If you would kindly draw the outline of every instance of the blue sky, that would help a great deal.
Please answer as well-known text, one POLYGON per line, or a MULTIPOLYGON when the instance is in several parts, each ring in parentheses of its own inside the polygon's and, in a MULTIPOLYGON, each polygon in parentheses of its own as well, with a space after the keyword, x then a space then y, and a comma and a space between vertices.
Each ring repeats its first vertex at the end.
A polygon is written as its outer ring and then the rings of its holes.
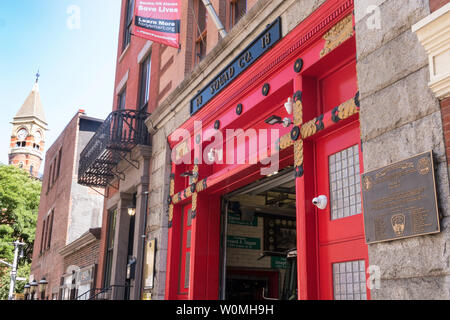
POLYGON ((54 142, 69 121, 79 109, 85 109, 88 116, 104 118, 111 112, 112 107, 118 32, 120 16, 120 0, 0 0, 0 163, 8 164, 8 150, 12 127, 10 123, 30 92, 34 83, 36 73, 39 67, 41 76, 39 82, 41 97, 50 131, 46 132, 46 150, 54 142))

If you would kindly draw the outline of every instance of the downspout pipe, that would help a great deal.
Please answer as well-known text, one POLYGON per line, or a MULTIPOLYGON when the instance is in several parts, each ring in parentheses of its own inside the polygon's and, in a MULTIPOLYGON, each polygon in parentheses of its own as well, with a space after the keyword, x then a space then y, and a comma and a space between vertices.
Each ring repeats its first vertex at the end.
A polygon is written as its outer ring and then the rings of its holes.
POLYGON ((227 33, 223 25, 214 8, 210 1, 211 0, 202 0, 209 14, 212 18, 222 38, 224 38, 227 34, 227 33))
MULTIPOLYGON (((149 193, 150 192, 146 191, 144 193, 146 197, 145 201, 145 205, 144 226, 144 232, 141 236, 142 244, 142 259, 141 264, 142 262, 141 270, 142 274, 144 273, 145 265, 145 255, 147 236, 147 223, 148 207, 149 193)), ((140 295, 139 299, 141 300, 143 296, 143 290, 145 278, 144 280, 142 276, 141 281, 140 295)))
POLYGON ((222 278, 221 295, 221 299, 225 301, 226 295, 226 276, 227 254, 227 245, 228 223, 228 206, 229 202, 228 198, 224 198, 225 210, 224 224, 223 243, 223 251, 222 272, 222 278))

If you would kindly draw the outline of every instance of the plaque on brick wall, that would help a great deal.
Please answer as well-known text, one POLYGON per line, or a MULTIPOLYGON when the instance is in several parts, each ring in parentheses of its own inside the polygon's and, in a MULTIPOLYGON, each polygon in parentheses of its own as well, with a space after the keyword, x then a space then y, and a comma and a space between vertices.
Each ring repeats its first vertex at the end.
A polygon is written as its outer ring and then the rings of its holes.
POLYGON ((366 241, 368 244, 436 233, 440 232, 440 228, 437 202, 432 151, 430 151, 380 169, 369 172, 362 175, 362 187, 366 241))

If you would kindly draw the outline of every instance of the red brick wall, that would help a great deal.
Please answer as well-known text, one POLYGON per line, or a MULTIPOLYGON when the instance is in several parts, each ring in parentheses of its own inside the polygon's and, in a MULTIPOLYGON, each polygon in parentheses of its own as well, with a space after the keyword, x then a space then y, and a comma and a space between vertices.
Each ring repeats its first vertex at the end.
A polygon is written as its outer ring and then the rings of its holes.
POLYGON ((449 0, 430 0, 429 5, 430 3, 430 11, 433 12, 437 10, 449 2, 449 0))
POLYGON ((38 215, 31 270, 31 273, 38 282, 44 275, 49 283, 47 294, 51 293, 53 288, 60 286, 60 278, 64 271, 64 262, 62 257, 58 252, 66 243, 68 220, 71 203, 70 198, 76 143, 75 142, 78 125, 78 113, 70 122, 55 142, 46 153, 46 157, 40 203, 38 215), (43 225, 43 222, 47 215, 54 208, 54 217, 50 249, 40 254, 43 225), (49 181, 49 171, 51 163, 62 147, 62 159, 60 169, 60 175, 51 189, 47 193, 49 181))
MULTIPOLYGON (((180 32, 181 46, 179 49, 154 43, 152 47, 152 56, 151 75, 149 112, 152 113, 156 108, 184 79, 186 75, 196 67, 193 64, 193 39, 192 34, 194 30, 192 11, 190 7, 192 1, 181 1, 181 19, 182 23, 180 32)), ((115 87, 116 88, 128 71, 129 73, 126 88, 126 103, 127 109, 135 109, 138 102, 140 73, 140 67, 137 62, 137 58, 141 50, 147 42, 147 40, 132 35, 131 41, 127 50, 123 50, 122 46, 124 34, 124 28, 127 0, 122 0, 121 15, 117 56, 115 87)), ((210 17, 207 26, 207 53, 212 50, 220 39, 217 28, 210 17)), ((225 12, 228 4, 218 3, 226 0, 213 0, 212 2, 217 12, 222 19, 222 23, 226 25, 225 12)), ((247 10, 254 6, 257 0, 247 0, 247 10)), ((114 109, 116 109, 118 98, 114 91, 114 109)))
MULTIPOLYGON (((193 21, 192 8, 187 5, 191 5, 192 1, 182 1, 181 4, 181 20, 182 22, 180 35, 181 43, 181 50, 174 48, 168 47, 161 51, 160 64, 161 72, 159 82, 159 86, 158 103, 161 103, 184 79, 196 67, 193 63, 193 40, 193 36, 196 26, 193 21), (169 64, 171 67, 163 68, 169 64)), ((214 49, 220 38, 216 25, 212 19, 208 16, 207 29, 207 53, 214 49)), ((222 0, 212 0, 211 2, 220 18, 223 25, 228 29, 228 21, 226 17, 226 12, 229 5, 228 1, 222 0)), ((247 0, 247 12, 255 5, 258 0, 247 0)))
MULTIPOLYGON (((124 28, 127 0, 122 0, 121 19, 119 33, 119 37, 118 45, 116 70, 115 89, 128 71, 129 73, 126 88, 126 109, 135 109, 138 103, 140 72, 140 66, 137 62, 137 58, 142 49, 147 42, 147 40, 134 36, 131 37, 131 41, 127 49, 123 50, 122 46, 124 35, 124 28)), ((152 74, 150 88, 149 111, 150 113, 156 107, 156 99, 158 92, 157 74, 153 74, 159 69, 159 62, 158 55, 152 54, 152 61, 151 68, 152 74)), ((117 108, 118 97, 114 91, 114 109, 117 108)), ((152 50, 155 50, 155 46, 153 46, 152 50)))
POLYGON ((77 266, 81 268, 87 267, 99 263, 100 240, 96 240, 88 245, 73 253, 69 255, 64 258, 64 271, 70 266, 77 266))
POLYGON ((32 174, 34 177, 38 177, 39 173, 39 169, 41 165, 41 159, 35 155, 23 153, 19 153, 21 154, 13 154, 9 156, 9 164, 19 167, 20 162, 24 163, 23 164, 23 170, 29 173, 30 171, 31 165, 34 168, 32 174))

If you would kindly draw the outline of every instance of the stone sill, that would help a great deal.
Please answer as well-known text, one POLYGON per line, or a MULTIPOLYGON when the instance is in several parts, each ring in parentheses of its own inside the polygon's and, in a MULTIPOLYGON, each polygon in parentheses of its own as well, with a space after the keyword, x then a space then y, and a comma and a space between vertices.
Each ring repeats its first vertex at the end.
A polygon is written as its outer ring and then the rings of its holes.
POLYGON ((131 43, 131 41, 122 52, 118 60, 119 63, 121 63, 124 57, 128 51, 131 43))

